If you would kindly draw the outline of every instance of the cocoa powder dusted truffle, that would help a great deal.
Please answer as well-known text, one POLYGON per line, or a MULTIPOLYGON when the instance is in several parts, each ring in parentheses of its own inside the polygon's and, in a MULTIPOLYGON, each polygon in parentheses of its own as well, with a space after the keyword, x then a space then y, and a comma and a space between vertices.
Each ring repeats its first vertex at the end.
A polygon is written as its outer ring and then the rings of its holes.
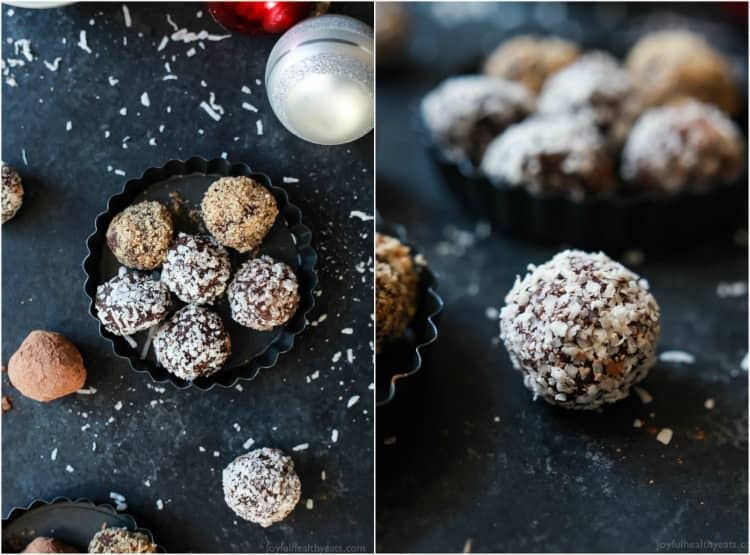
POLYGON ((487 145, 509 125, 521 120, 534 109, 534 95, 521 84, 490 76, 477 75, 450 77, 425 96, 421 105, 422 116, 435 141, 449 159, 458 162, 468 159, 474 163, 478 163, 487 145))
POLYGON ((22 205, 23 201, 24 190, 20 176, 12 167, 6 164, 2 164, 2 207, 1 222, 3 224, 13 218, 22 205))
POLYGON ((224 293, 231 271, 229 256, 226 250, 211 237, 198 235, 190 235, 180 232, 174 239, 168 251, 161 271, 161 281, 184 302, 198 304, 206 304, 212 302, 224 293))
POLYGON ((80 553, 77 549, 68 545, 61 541, 54 538, 41 536, 33 539, 24 549, 21 553, 80 553))
POLYGON ((244 176, 224 177, 212 183, 203 198, 201 206, 203 219, 207 229, 222 245, 233 248, 242 253, 256 249, 272 227, 278 215, 278 209, 274 195, 259 182, 244 176))
POLYGON ((526 35, 521 35, 503 42, 490 54, 484 64, 483 73, 522 83, 532 92, 539 93, 547 77, 574 61, 581 54, 578 46, 572 42, 558 37, 541 37, 526 35))
POLYGON ((265 255, 258 258, 247 261, 238 270, 228 289, 227 294, 233 319, 242 325, 260 331, 267 331, 285 323, 294 315, 299 304, 298 280, 290 266, 265 255))
POLYGON ((610 190, 615 184, 613 164, 604 139, 596 127, 583 115, 564 114, 556 116, 531 118, 512 126, 490 144, 481 163, 481 169, 491 180, 514 186, 524 186, 534 193, 561 193, 577 198, 610 190))
POLYGON ((522 372, 525 386, 534 393, 534 398, 541 397, 549 403, 572 409, 596 409, 607 403, 612 403, 627 396, 631 386, 642 380, 656 361, 656 345, 659 334, 659 306, 650 292, 646 281, 602 253, 593 254, 572 250, 560 252, 548 262, 539 266, 529 265, 529 272, 522 280, 519 276, 505 299, 500 318, 500 335, 508 351, 514 367, 522 372))
POLYGON ((106 234, 107 243, 113 254, 122 265, 139 270, 153 270, 162 264, 172 238, 173 230, 173 223, 168 209, 160 203, 155 201, 144 201, 128 207, 113 218, 108 227, 106 234))
POLYGON ((300 499, 301 487, 299 478, 294 469, 294 461, 279 449, 261 448, 239 456, 235 459, 223 470, 222 477, 223 490, 226 504, 240 517, 264 527, 268 527, 285 519, 292 511, 300 499))
POLYGON ((83 387, 87 375, 80 352, 70 341, 60 334, 36 329, 30 333, 10 359, 8 365, 8 374, 11 384, 25 396, 41 402, 48 402, 72 393, 83 387))
POLYGON ((166 285, 139 272, 128 272, 125 268, 121 268, 118 275, 101 285, 97 287, 95 306, 98 318, 107 330, 117 335, 126 336, 148 329, 162 321, 166 316, 172 305, 170 293, 166 285))
POLYGON ((231 354, 231 340, 220 317, 212 311, 193 305, 188 305, 177 312, 161 327, 154 340, 154 348, 157 361, 171 373, 185 380, 192 380, 202 376, 208 376, 219 370, 231 354))
POLYGON ((88 548, 88 553, 158 553, 157 547, 145 533, 129 530, 125 528, 112 527, 108 527, 96 533, 90 542, 88 548))
POLYGON ((686 98, 692 98, 716 105, 724 111, 732 114, 736 113, 740 105, 740 95, 734 78, 729 60, 722 54, 716 50, 701 36, 686 30, 666 30, 648 34, 643 37, 633 46, 626 59, 627 67, 639 82, 642 90, 643 101, 649 106, 659 105, 686 98))
POLYGON ((621 168, 622 177, 636 188, 674 193, 685 190, 701 191, 736 179, 741 169, 745 150, 739 130, 729 118, 713 106, 692 100, 674 105, 654 108, 647 111, 638 119, 624 147, 621 168))
POLYGON ((418 298, 419 266, 412 255, 410 248, 395 238, 376 232, 376 352, 381 352, 385 344, 402 336, 405 332, 416 312, 418 298))
POLYGON ((584 114, 593 120, 607 139, 611 149, 616 150, 621 146, 633 121, 641 109, 636 87, 629 73, 610 55, 604 52, 594 51, 582 56, 547 79, 539 95, 537 106, 538 113, 542 115, 554 115, 567 113, 584 114))

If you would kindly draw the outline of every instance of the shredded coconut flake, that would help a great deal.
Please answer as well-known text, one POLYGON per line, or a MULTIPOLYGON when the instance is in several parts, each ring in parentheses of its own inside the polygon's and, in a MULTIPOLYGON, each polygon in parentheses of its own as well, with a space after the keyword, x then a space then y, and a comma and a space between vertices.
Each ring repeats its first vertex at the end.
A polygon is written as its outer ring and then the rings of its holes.
POLYGON ((683 351, 675 350, 662 352, 659 356, 659 359, 663 362, 667 362, 685 364, 691 364, 695 362, 695 357, 691 354, 687 352, 683 351))
POLYGON ((656 437, 657 441, 665 445, 667 445, 670 443, 673 436, 673 431, 668 428, 662 428, 656 437))

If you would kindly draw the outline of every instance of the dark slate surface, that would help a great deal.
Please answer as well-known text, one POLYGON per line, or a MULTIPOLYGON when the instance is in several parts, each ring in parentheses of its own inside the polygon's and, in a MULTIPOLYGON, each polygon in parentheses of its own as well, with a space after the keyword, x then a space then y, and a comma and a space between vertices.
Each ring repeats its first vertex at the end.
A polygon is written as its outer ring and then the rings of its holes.
MULTIPOLYGON (((3 37, 30 40, 35 59, 3 76, 3 159, 19 169, 26 187, 26 202, 14 221, 3 226, 2 346, 4 363, 31 329, 42 328, 63 332, 80 347, 89 371, 87 386, 97 389, 94 395, 74 395, 45 406, 25 399, 3 380, 4 393, 10 395, 15 408, 3 416, 3 514, 38 497, 83 496, 107 503, 110 491, 121 493, 140 525, 150 528, 160 543, 174 551, 252 552, 281 547, 310 551, 312 546, 373 548, 372 454, 371 275, 371 223, 349 216, 353 209, 372 214, 372 135, 344 147, 318 147, 295 138, 277 123, 259 83, 275 37, 233 36, 228 40, 170 44, 157 52, 162 37, 173 32, 167 13, 181 29, 226 34, 208 15, 203 4, 129 4, 133 27, 126 28, 121 4, 80 4, 44 12, 3 6, 3 37), (282 356, 277 366, 239 390, 183 391, 154 389, 147 376, 137 374, 113 355, 88 314, 81 265, 94 218, 128 179, 170 159, 223 154, 269 174, 302 210, 319 254, 320 294, 310 319, 328 318, 299 336, 293 351, 282 356), (303 485, 303 500, 288 520, 267 530, 237 519, 222 501, 221 469, 242 451, 249 437, 256 446, 275 446, 293 454, 303 485), (220 122, 213 121, 198 105, 213 93, 226 112, 220 122), (84 29, 91 54, 76 46, 84 29), (240 108, 244 100, 260 108, 258 115, 240 108), (166 61, 178 79, 163 81, 166 61), (57 72, 43 64, 62 57, 57 72), (143 91, 150 95, 150 108, 140 105, 143 91), (264 135, 256 135, 256 119, 263 120, 264 135), (294 446, 309 442, 309 449, 292 453, 294 446), (282 184, 283 176, 299 178, 299 183, 282 184), (347 409, 348 400, 357 394, 360 402, 347 409), (245 84, 253 91, 249 97, 240 91, 245 84), (347 363, 346 349, 352 349, 353 363, 347 363), (314 500, 313 510, 305 508, 307 498, 314 500), (6 84, 11 74, 18 86, 6 84), (120 82, 111 87, 109 75, 120 82)), ((334 7, 372 23, 371 5, 334 7)), ((3 59, 19 58, 12 43, 2 42, 3 59)))
MULTIPOLYGON (((385 218, 402 223, 441 277, 440 288, 446 302, 438 337, 419 376, 397 393, 398 404, 378 411, 378 425, 390 445, 378 436, 377 471, 376 547, 381 551, 533 551, 693 551, 710 550, 745 551, 747 547, 747 371, 740 368, 747 351, 747 296, 721 297, 716 292, 720 282, 747 284, 747 232, 712 244, 676 245, 669 256, 646 255, 644 263, 632 267, 648 279, 663 311, 660 351, 681 350, 695 355, 695 364, 659 363, 642 385, 655 399, 646 406, 633 396, 599 413, 572 413, 532 400, 499 341, 495 313, 517 274, 524 273, 527 263, 542 263, 559 250, 486 235, 486 226, 465 213, 444 190, 412 131, 406 128, 424 92, 445 76, 470 62, 512 29, 558 29, 568 10, 558 5, 422 6, 415 8, 410 62, 399 72, 378 75, 378 209, 385 218), (671 427, 675 436, 667 447, 654 439, 661 427, 671 427), (716 400, 713 411, 703 408, 707 398, 716 400), (646 422, 642 429, 632 427, 636 417, 646 422)), ((577 24, 563 24, 561 29, 611 33, 613 28, 644 18, 622 7, 583 6, 576 9, 577 24), (609 14, 616 23, 606 26, 600 13, 609 14)), ((738 53, 746 52, 743 29, 730 29, 721 34, 722 45, 739 40, 738 53)), ((709 20, 722 17, 713 8, 709 20)), ((625 40, 615 32, 612 43, 625 40)))

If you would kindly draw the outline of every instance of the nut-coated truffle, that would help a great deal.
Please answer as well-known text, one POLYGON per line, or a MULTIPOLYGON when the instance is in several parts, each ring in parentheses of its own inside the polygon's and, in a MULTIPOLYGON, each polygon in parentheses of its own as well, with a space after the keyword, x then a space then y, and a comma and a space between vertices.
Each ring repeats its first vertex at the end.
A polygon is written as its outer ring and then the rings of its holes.
POLYGON ((580 49, 575 43, 558 37, 541 37, 526 35, 521 35, 503 42, 489 55, 484 64, 483 73, 522 83, 530 90, 536 94, 540 91, 547 77, 574 61, 580 54, 580 49))
POLYGON ((115 257, 121 264, 127 267, 142 270, 152 270, 161 265, 165 257, 172 238, 173 230, 172 218, 168 209, 158 201, 144 201, 128 207, 114 217, 110 223, 106 233, 107 244, 115 257))
POLYGON ((8 365, 8 373, 11 384, 25 396, 41 402, 48 402, 72 393, 83 387, 87 373, 80 353, 76 347, 61 334, 42 330, 35 330, 30 333, 10 359, 8 365))
POLYGON ((172 306, 170 293, 166 285, 140 272, 131 271, 121 268, 119 274, 108 281, 98 286, 95 301, 97 316, 107 330, 117 335, 127 336, 147 329, 159 323, 165 318, 172 306))
POLYGON ((297 277, 290 266, 265 255, 246 262, 239 268, 228 289, 227 293, 233 319, 242 325, 260 331, 267 331, 285 323, 295 314, 300 300, 297 277))
POLYGON ((188 305, 177 312, 161 327, 154 340, 154 347, 157 361, 168 371, 185 380, 191 380, 212 374, 220 369, 231 354, 231 340, 220 317, 216 313, 194 305, 188 305))
POLYGON ((231 267, 228 252, 210 236, 190 235, 180 232, 172 241, 162 268, 161 281, 184 302, 196 304, 210 304, 224 293, 231 274, 231 267))
POLYGON ((596 409, 607 403, 612 403, 627 396, 632 385, 644 379, 656 360, 656 346, 659 334, 659 306, 650 292, 646 281, 602 253, 593 254, 572 250, 559 253, 549 261, 539 266, 529 265, 527 274, 522 280, 519 276, 505 299, 500 318, 500 335, 509 353, 513 366, 523 374, 525 387, 549 403, 572 409, 596 409))
POLYGON ((631 49, 626 60, 627 67, 639 82, 644 103, 648 106, 665 104, 675 100, 691 98, 710 103, 731 114, 735 114, 740 106, 740 96, 730 63, 724 55, 715 49, 701 36, 686 30, 667 30, 646 34, 631 49))
POLYGON ((222 177, 211 185, 204 195, 201 206, 203 219, 207 229, 222 245, 233 248, 242 253, 254 250, 259 246, 272 227, 278 215, 277 203, 271 192, 260 183, 246 176, 222 177))
POLYGON ((386 344, 402 336, 414 317, 417 307, 419 277, 419 265, 423 262, 412 257, 411 249, 396 238, 377 232, 376 237, 376 352, 380 353, 386 344))
POLYGON ((21 553, 80 553, 77 549, 61 541, 54 538, 41 536, 33 539, 24 549, 21 553))
POLYGON ((88 548, 88 553, 158 553, 157 547, 148 535, 142 532, 132 531, 125 528, 112 527, 108 527, 96 533, 90 542, 88 548))
POLYGON ((702 191, 735 179, 741 170, 745 151, 739 130, 731 120, 714 106, 690 100, 678 104, 653 108, 645 112, 637 121, 624 147, 621 166, 621 176, 635 188, 673 193, 685 190, 702 191))
POLYGON ((6 164, 2 164, 2 210, 1 221, 3 224, 13 218, 22 205, 23 201, 24 190, 20 176, 15 169, 6 164))
POLYGON ((585 114, 593 120, 606 138, 612 150, 617 151, 622 145, 628 131, 641 109, 636 87, 629 73, 609 53, 594 51, 582 56, 572 63, 550 76, 546 81, 539 95, 537 106, 538 113, 542 115, 554 115, 566 113, 585 114))
POLYGON ((421 104, 422 117, 434 140, 448 159, 457 162, 468 160, 477 165, 487 145, 508 126, 526 117, 534 108, 534 96, 527 88, 520 84, 496 77, 481 75, 470 75, 448 78, 424 97, 421 104))
POLYGON ((586 194, 599 193, 611 189, 615 183, 613 164, 605 141, 598 129, 584 115, 563 114, 556 116, 531 118, 512 126, 490 144, 482 161, 481 169, 492 181, 499 181, 511 186, 524 186, 534 193, 562 193, 574 198, 581 198, 586 194))
POLYGON ((235 459, 222 471, 222 482, 226 504, 241 518, 258 524, 263 527, 268 527, 285 519, 292 511, 300 499, 301 487, 299 478, 294 469, 294 461, 278 449, 260 448, 239 456, 235 459))

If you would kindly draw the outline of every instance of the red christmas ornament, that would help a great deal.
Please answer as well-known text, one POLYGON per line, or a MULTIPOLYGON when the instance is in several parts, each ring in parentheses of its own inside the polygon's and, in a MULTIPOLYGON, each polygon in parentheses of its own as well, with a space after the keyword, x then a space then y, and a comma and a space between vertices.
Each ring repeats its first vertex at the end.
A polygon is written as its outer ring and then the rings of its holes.
POLYGON ((228 29, 248 34, 256 34, 260 33, 279 34, 284 32, 295 24, 309 16, 314 7, 315 2, 208 2, 208 11, 217 22, 228 29))

